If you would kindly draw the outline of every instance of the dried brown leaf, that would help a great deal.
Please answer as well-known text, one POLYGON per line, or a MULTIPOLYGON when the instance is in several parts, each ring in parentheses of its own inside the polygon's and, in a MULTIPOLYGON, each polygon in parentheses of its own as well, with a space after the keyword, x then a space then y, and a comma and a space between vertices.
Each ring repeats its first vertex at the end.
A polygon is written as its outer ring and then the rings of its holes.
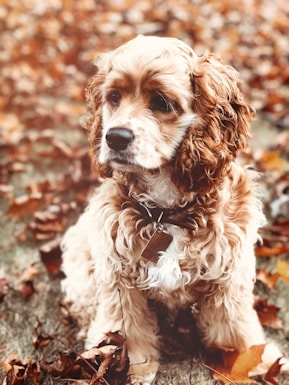
POLYGON ((284 244, 277 244, 271 247, 265 246, 256 247, 255 249, 255 253, 256 257, 273 257, 279 255, 283 253, 288 253, 289 251, 289 247, 288 247, 284 244))
POLYGON ((264 152, 261 158, 259 159, 258 164, 261 169, 265 171, 275 171, 279 173, 280 173, 285 170, 287 166, 287 162, 281 157, 279 151, 264 151, 264 152))
MULTIPOLYGON (((124 338, 118 333, 107 333, 111 335, 112 339, 107 338, 103 340, 101 346, 94 347, 86 351, 81 354, 77 354, 77 352, 69 351, 60 352, 58 358, 49 362, 41 361, 40 363, 41 369, 48 372, 53 376, 65 378, 89 380, 90 384, 103 384, 103 382, 107 382, 111 385, 118 385, 125 384, 127 372, 129 366, 126 345, 124 338), (106 342, 112 342, 112 340, 118 344, 109 344, 106 342)), ((38 321, 35 328, 36 341, 40 335, 42 340, 43 335, 42 326, 41 322, 38 321)))
POLYGON ((280 277, 287 283, 289 283, 289 262, 286 261, 279 258, 278 257, 276 264, 276 270, 279 275, 280 273, 280 277))
POLYGON ((278 312, 280 309, 273 305, 268 304, 268 300, 266 299, 262 299, 256 296, 255 300, 254 307, 257 312, 260 321, 263 326, 269 326, 275 329, 279 329, 282 328, 282 322, 278 317, 278 312))
POLYGON ((5 380, 6 385, 28 385, 29 381, 29 376, 35 372, 34 376, 36 376, 35 367, 32 371, 32 366, 35 366, 31 359, 20 359, 17 353, 13 353, 4 361, 0 360, 0 364, 4 370, 6 375, 5 380))
POLYGON ((222 360, 222 364, 216 365, 212 365, 217 372, 213 372, 213 377, 217 380, 226 385, 228 385, 232 382, 239 384, 249 384, 256 383, 248 376, 249 372, 253 370, 256 366, 262 362, 261 358, 264 351, 265 345, 254 345, 248 350, 242 353, 235 351, 221 350, 222 360))
POLYGON ((29 280, 27 281, 22 281, 16 285, 14 289, 24 297, 27 298, 31 297, 36 291, 34 287, 33 281, 29 280))
POLYGON ((7 212, 7 215, 18 220, 22 219, 31 215, 37 210, 45 204, 45 200, 43 195, 38 193, 39 194, 31 195, 24 195, 13 199, 7 212))
POLYGON ((31 232, 35 240, 46 240, 54 238, 58 234, 63 232, 66 227, 67 223, 67 219, 63 216, 61 211, 57 212, 51 212, 48 207, 48 210, 40 212, 39 211, 35 212, 33 217, 34 221, 28 225, 28 228, 31 232))
POLYGON ((262 282, 266 285, 271 289, 274 289, 277 282, 280 277, 280 275, 279 273, 275 273, 273 274, 263 269, 258 269, 256 277, 257 279, 258 280, 262 282))
POLYGON ((8 281, 4 278, 0 278, 0 304, 1 302, 7 294, 9 290, 9 285, 8 281))
POLYGON ((49 343, 53 338, 53 337, 44 333, 42 326, 43 326, 42 322, 38 319, 37 318, 36 323, 33 328, 32 337, 32 344, 37 348, 41 348, 49 344, 49 343))
POLYGON ((269 369, 265 376, 265 380, 269 382, 270 384, 275 385, 279 385, 279 384, 275 378, 276 377, 279 375, 282 367, 282 364, 280 364, 280 360, 283 358, 280 358, 275 361, 275 362, 269 369))
POLYGON ((23 297, 28 298, 32 296, 36 291, 34 287, 33 278, 41 273, 39 271, 35 266, 35 263, 31 263, 24 272, 19 279, 19 282, 15 285, 14 290, 21 294, 23 297))
POLYGON ((60 247, 61 239, 62 238, 58 238, 43 245, 42 245, 39 251, 40 253, 41 260, 49 273, 52 274, 57 274, 59 273, 62 262, 62 256, 61 258, 62 252, 60 247))
POLYGON ((41 361, 40 364, 41 369, 49 373, 53 376, 61 376, 68 377, 76 379, 81 378, 81 370, 78 364, 76 363, 77 355, 75 352, 70 351, 66 352, 60 352, 58 358, 50 362, 41 361))
POLYGON ((288 240, 289 238, 289 219, 285 219, 287 220, 275 222, 270 226, 270 230, 275 234, 278 234, 276 235, 287 237, 288 240))
POLYGON ((36 276, 40 274, 39 270, 36 268, 36 264, 35 263, 31 263, 26 269, 20 277, 19 280, 22 281, 27 281, 31 280, 36 276))

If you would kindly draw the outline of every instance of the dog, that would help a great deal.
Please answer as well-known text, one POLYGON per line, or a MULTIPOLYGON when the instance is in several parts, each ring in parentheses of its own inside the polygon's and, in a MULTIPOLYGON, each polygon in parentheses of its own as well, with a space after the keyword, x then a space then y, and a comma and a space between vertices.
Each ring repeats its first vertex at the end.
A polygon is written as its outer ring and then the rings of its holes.
MULTIPOLYGON (((239 152, 246 149, 250 123, 254 117, 254 109, 245 102, 239 89, 239 76, 236 70, 224 64, 213 54, 197 55, 188 45, 177 39, 151 36, 139 36, 110 52, 99 56, 96 62, 96 73, 90 80, 85 91, 91 113, 85 125, 88 131, 93 164, 101 181, 86 210, 75 225, 68 230, 63 241, 63 270, 66 276, 62 283, 62 288, 72 315, 78 320, 81 337, 85 339, 86 349, 96 345, 108 331, 122 331, 126 339, 130 363, 129 382, 152 383, 158 367, 159 358, 157 318, 148 303, 149 299, 162 302, 171 310, 190 308, 205 347, 242 350, 267 342, 253 306, 253 290, 255 279, 254 245, 258 239, 258 229, 266 223, 258 195, 258 175, 254 170, 241 166, 236 158, 239 152)), ((264 362, 252 374, 257 374, 273 363, 281 354, 275 345, 267 344, 264 353, 264 362)))

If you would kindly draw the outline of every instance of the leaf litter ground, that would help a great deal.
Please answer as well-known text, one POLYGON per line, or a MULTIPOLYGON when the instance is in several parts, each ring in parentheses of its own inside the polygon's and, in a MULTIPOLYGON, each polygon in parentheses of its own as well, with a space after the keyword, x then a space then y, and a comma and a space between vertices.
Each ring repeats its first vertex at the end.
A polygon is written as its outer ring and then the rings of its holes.
MULTIPOLYGON (((82 94, 87 80, 94 70, 92 62, 97 53, 111 49, 140 33, 179 37, 189 43, 199 53, 209 50, 219 54, 225 62, 236 66, 244 80, 243 91, 246 97, 258 110, 258 118, 253 127, 252 149, 244 155, 242 161, 253 165, 263 173, 261 180, 264 192, 264 206, 269 219, 268 226, 262 230, 263 245, 257 245, 258 267, 256 289, 256 308, 269 337, 277 341, 285 354, 289 357, 289 256, 289 189, 288 154, 289 142, 288 127, 289 73, 288 66, 289 4, 286 0, 241 2, 233 4, 229 1, 181 1, 171 0, 164 3, 151 0, 114 2, 51 0, 45 2, 12 0, 0 3, 1 34, 0 153, 0 254, 0 338, 1 382, 5 377, 6 384, 67 383, 62 377, 72 376, 73 370, 83 379, 90 375, 96 383, 98 369, 92 370, 88 363, 79 366, 83 350, 82 342, 75 338, 77 328, 66 309, 62 305, 59 284, 62 277, 59 241, 66 228, 73 223, 84 208, 89 196, 98 182, 90 168, 86 136, 80 128, 79 118, 87 112, 82 94)), ((163 363, 156 384, 215 384, 211 371, 200 363, 209 363, 209 358, 198 342, 195 330, 187 313, 181 313, 175 318, 168 318, 165 309, 158 309, 161 327, 164 335, 162 342, 163 363)), ((246 359, 237 356, 234 362, 234 353, 224 353, 223 362, 233 362, 230 368, 219 368, 229 379, 233 367, 245 366, 246 359)), ((269 383, 287 385, 289 380, 283 374, 277 378, 278 366, 278 362, 266 379, 269 383)), ((97 363, 103 367, 114 367, 109 353, 97 363)), ((234 382, 247 381, 244 367, 241 373, 233 373, 234 382)), ((261 347, 257 347, 253 355, 259 354, 261 347)))

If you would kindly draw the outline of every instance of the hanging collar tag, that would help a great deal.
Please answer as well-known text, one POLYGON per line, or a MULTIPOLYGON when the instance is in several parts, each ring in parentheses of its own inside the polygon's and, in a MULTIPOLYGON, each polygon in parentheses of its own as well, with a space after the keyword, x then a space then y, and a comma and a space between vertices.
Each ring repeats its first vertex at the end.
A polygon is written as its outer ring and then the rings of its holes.
MULTIPOLYGON (((155 230, 150 239, 143 250, 141 255, 142 257, 151 261, 157 263, 159 257, 159 253, 163 251, 167 250, 173 239, 173 236, 166 231, 163 224, 161 222, 163 215, 162 211, 160 215, 155 224, 155 230)), ((150 218, 153 218, 148 208, 144 206, 146 209, 150 218)))

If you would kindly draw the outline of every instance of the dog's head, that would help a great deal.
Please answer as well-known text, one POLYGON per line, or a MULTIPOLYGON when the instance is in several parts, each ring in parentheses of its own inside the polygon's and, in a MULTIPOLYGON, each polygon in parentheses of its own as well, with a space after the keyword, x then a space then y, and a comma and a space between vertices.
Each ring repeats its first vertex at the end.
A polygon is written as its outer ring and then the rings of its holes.
POLYGON ((230 166, 231 161, 236 157, 238 151, 245 148, 249 131, 249 124, 254 113, 251 107, 245 103, 238 88, 238 74, 232 67, 223 65, 214 55, 210 54, 199 57, 184 43, 176 39, 144 36, 140 36, 128 42, 112 52, 100 56, 96 62, 97 73, 89 82, 86 93, 91 109, 91 114, 86 126, 90 133, 90 141, 95 165, 101 176, 110 176, 113 169, 130 172, 140 172, 144 169, 157 170, 163 167, 171 167, 173 181, 182 192, 193 191, 203 193, 207 193, 218 184, 230 166))

